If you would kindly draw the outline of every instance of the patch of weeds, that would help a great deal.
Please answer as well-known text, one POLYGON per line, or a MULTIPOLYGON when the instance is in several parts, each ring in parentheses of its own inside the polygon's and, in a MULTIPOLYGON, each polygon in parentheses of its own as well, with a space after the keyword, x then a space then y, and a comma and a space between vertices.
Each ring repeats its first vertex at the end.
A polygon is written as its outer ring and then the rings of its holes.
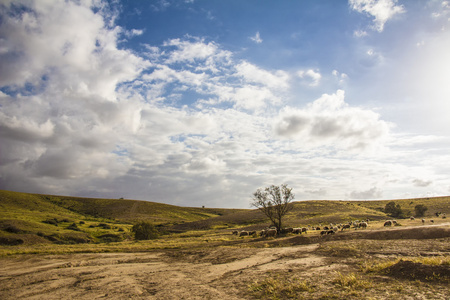
POLYGON ((419 257, 402 259, 398 258, 393 260, 381 261, 365 261, 360 266, 360 271, 367 273, 375 273, 384 274, 403 279, 431 281, 447 281, 450 277, 450 257, 446 256, 437 256, 433 257, 419 257))
POLYGON ((344 289, 351 290, 356 290, 367 289, 372 287, 372 283, 368 281, 363 279, 358 275, 354 273, 350 273, 345 275, 337 271, 337 275, 336 278, 331 282, 335 285, 344 289))
POLYGON ((291 278, 273 277, 267 277, 262 280, 257 280, 248 286, 248 290, 257 298, 274 299, 279 299, 294 298, 298 297, 298 294, 304 292, 313 293, 315 290, 313 285, 309 281, 299 278, 295 277, 291 278))
POLYGON ((390 267, 398 262, 401 259, 397 259, 393 260, 384 261, 374 260, 366 260, 361 263, 360 267, 360 271, 364 272, 365 273, 382 273, 385 269, 390 267))
POLYGON ((416 263, 421 263, 427 265, 450 265, 450 256, 434 256, 432 257, 418 257, 411 260, 416 263))
POLYGON ((328 256, 339 257, 359 257, 364 255, 364 253, 363 249, 361 249, 352 244, 333 244, 335 243, 330 244, 326 243, 328 244, 321 244, 318 249, 317 251, 324 254, 328 256))

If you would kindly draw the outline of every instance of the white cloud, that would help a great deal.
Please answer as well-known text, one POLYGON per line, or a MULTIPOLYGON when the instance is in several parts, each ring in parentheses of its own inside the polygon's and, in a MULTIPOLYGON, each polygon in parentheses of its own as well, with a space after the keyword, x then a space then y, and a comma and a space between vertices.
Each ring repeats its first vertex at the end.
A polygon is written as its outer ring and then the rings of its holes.
POLYGON ((333 69, 332 74, 337 80, 340 85, 344 84, 348 79, 348 75, 345 73, 341 73, 338 71, 333 69))
POLYGON ((367 31, 363 30, 355 30, 353 34, 354 36, 359 38, 362 37, 368 36, 368 35, 367 31))
MULTIPOLYGON (((116 15, 106 8, 97 8, 110 5, 100 1, 22 1, 28 9, 10 15, 8 3, 0 12, 2 20, 0 27, 0 135, 0 188, 33 192, 106 197, 121 197, 151 200, 183 205, 205 205, 211 207, 248 207, 246 200, 257 187, 286 182, 295 189, 298 200, 316 198, 339 199, 346 198, 357 180, 362 189, 349 194, 355 198, 370 198, 402 193, 430 182, 434 193, 444 192, 439 187, 447 187, 446 176, 435 175, 450 173, 450 164, 438 161, 448 153, 436 155, 436 149, 447 149, 448 141, 440 137, 401 135, 392 136, 390 125, 374 110, 345 103, 344 91, 306 98, 295 93, 300 89, 311 91, 328 82, 318 69, 306 69, 299 72, 264 68, 253 62, 237 58, 240 54, 223 49, 221 45, 208 39, 189 36, 169 40, 159 45, 144 45, 144 51, 139 54, 126 48, 126 39, 144 32, 141 30, 126 30, 114 24, 116 15), (294 91, 295 80, 303 82, 294 91), (383 150, 372 154, 369 149, 383 150)), ((347 74, 334 69, 330 76, 335 83, 344 84, 348 79, 347 74)), ((376 50, 369 53, 367 48, 363 53, 371 62, 380 60, 376 50)))
POLYGON ((308 85, 312 87, 314 87, 318 86, 322 77, 322 76, 319 71, 311 69, 309 69, 305 71, 303 70, 301 70, 297 72, 297 76, 307 81, 308 85))
POLYGON ((432 181, 428 181, 420 179, 415 179, 411 182, 415 185, 413 186, 422 187, 426 187, 432 184, 432 181))
POLYGON ((256 32, 255 36, 249 38, 253 41, 258 44, 262 43, 263 41, 260 36, 259 30, 258 32, 256 32))
MULTIPOLYGON (((270 88, 279 89, 284 89, 288 88, 289 84, 288 82, 289 76, 286 72, 279 70, 275 72, 270 72, 262 69, 248 62, 244 61, 239 64, 236 67, 237 74, 235 75, 242 76, 246 81, 246 82, 259 84, 270 88)), ((317 74, 313 72, 315 76, 317 74)))
POLYGON ((177 39, 173 39, 168 41, 163 44, 164 47, 175 47, 176 50, 170 51, 170 56, 165 62, 169 64, 180 62, 189 62, 193 63, 197 60, 201 60, 206 61, 210 58, 221 58, 226 59, 230 57, 230 53, 219 49, 218 45, 213 42, 206 43, 203 39, 194 38, 194 41, 185 40, 177 39))
POLYGON ((375 146, 384 140, 389 135, 389 124, 379 119, 379 115, 372 111, 365 109, 350 106, 344 102, 344 91, 338 90, 335 94, 329 95, 325 94, 321 97, 308 105, 303 109, 286 108, 280 111, 279 118, 275 124, 275 131, 277 135, 283 137, 302 140, 306 145, 310 144, 315 146, 324 145, 330 145, 349 150, 362 150, 375 146))
POLYGON ((365 13, 373 17, 374 17, 374 27, 377 31, 382 32, 384 28, 385 23, 397 15, 405 12, 403 5, 396 5, 397 0, 349 0, 349 4, 353 10, 361 13, 365 13))
POLYGON ((368 199, 366 200, 373 199, 380 199, 382 196, 382 191, 380 190, 376 187, 373 187, 369 189, 364 191, 354 191, 350 193, 350 197, 354 199, 368 199))

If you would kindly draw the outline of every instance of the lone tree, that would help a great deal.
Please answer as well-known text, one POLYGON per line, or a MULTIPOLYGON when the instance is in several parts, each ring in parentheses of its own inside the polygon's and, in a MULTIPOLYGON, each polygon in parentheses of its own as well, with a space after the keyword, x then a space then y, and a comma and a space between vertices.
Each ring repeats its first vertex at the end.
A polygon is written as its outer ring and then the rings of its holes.
POLYGON ((425 213, 428 209, 425 205, 421 204, 417 204, 419 205, 416 205, 414 209, 415 209, 415 215, 418 217, 423 217, 425 213))
POLYGON ((264 189, 260 188, 253 195, 253 199, 251 205, 261 210, 270 220, 275 227, 280 231, 282 227, 282 219, 291 208, 291 202, 294 198, 294 194, 292 192, 292 188, 288 188, 286 184, 282 184, 281 186, 277 186, 273 185, 264 189))

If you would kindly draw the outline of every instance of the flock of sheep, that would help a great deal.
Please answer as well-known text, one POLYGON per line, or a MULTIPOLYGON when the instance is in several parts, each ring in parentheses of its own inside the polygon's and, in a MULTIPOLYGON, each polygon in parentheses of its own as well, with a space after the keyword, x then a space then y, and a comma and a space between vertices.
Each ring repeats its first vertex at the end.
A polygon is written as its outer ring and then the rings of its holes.
POLYGON ((248 231, 244 230, 240 231, 236 230, 232 231, 232 234, 240 237, 247 236, 251 236, 270 237, 274 237, 280 234, 286 234, 290 233, 297 234, 306 234, 310 230, 320 231, 320 235, 324 235, 333 234, 338 231, 342 231, 345 229, 349 229, 353 226, 355 229, 368 227, 369 220, 368 219, 364 221, 352 221, 346 224, 331 224, 328 226, 315 226, 301 227, 295 228, 291 227, 283 228, 279 231, 274 227, 271 227, 264 229, 259 232, 255 231, 248 231))
MULTIPOLYGON (((339 231, 352 228, 357 229, 363 229, 367 228, 369 223, 369 219, 362 221, 351 221, 345 224, 331 224, 328 226, 313 226, 294 228, 292 227, 284 228, 279 231, 274 227, 270 227, 262 230, 260 232, 254 231, 248 231, 244 230, 240 231, 236 230, 232 231, 232 234, 241 237, 247 236, 251 236, 256 237, 256 236, 265 237, 274 237, 280 234, 286 234, 290 233, 297 234, 301 234, 306 233, 310 230, 320 231, 320 235, 326 235, 333 234, 339 231)), ((385 227, 398 225, 397 220, 387 220, 384 224, 385 227)), ((445 212, 444 214, 439 213, 442 218, 446 218, 445 212)), ((434 219, 430 219, 430 223, 434 223, 434 219)), ((410 220, 415 220, 415 217, 410 217, 410 220)), ((425 224, 426 220, 422 219, 422 223, 425 224)))

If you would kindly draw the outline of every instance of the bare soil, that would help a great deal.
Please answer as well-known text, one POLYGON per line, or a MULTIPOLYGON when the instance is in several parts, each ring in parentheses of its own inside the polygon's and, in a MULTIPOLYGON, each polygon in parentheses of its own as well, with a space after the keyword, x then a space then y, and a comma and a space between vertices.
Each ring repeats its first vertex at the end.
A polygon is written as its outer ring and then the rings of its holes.
POLYGON ((151 251, 142 253, 100 253, 56 255, 23 255, 0 258, 0 299, 240 299, 289 299, 390 299, 399 295, 403 299, 450 299, 448 265, 430 266, 402 261, 380 273, 368 274, 361 271, 361 264, 370 260, 384 260, 422 256, 435 256, 448 257, 450 253, 450 223, 429 226, 389 228, 338 233, 332 236, 290 236, 273 239, 237 239, 235 244, 219 245, 189 249, 151 251), (335 279, 352 273, 356 279, 347 284, 335 279), (269 283, 277 290, 271 292, 269 283), (425 271, 429 276, 421 276, 425 271))

